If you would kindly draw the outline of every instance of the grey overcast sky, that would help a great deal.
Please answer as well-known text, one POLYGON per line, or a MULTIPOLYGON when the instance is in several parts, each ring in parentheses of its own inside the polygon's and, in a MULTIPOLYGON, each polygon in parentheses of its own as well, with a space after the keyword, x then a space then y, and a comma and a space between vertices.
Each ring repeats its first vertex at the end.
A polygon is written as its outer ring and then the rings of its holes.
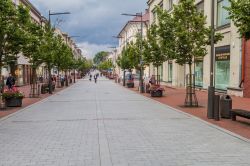
POLYGON ((78 45, 84 52, 85 56, 89 57, 93 57, 96 52, 103 50, 108 50, 108 47, 117 45, 117 39, 111 37, 118 34, 122 28, 131 17, 121 16, 121 13, 137 13, 143 11, 147 8, 146 0, 29 0, 47 19, 49 10, 53 12, 71 12, 71 15, 52 16, 53 25, 55 25, 71 36, 80 36, 79 38, 75 38, 75 40, 78 45))

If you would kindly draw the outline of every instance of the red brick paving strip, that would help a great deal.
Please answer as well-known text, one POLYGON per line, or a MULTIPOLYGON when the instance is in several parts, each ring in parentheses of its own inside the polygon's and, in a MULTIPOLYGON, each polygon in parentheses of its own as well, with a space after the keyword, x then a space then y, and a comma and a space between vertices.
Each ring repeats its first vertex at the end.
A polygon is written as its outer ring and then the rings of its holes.
MULTIPOLYGON (((186 108, 182 107, 184 104, 185 98, 185 94, 186 90, 182 88, 173 88, 164 86, 165 92, 164 91, 164 96, 160 98, 154 98, 150 97, 150 94, 144 93, 143 95, 149 98, 153 99, 169 106, 177 109, 184 112, 192 115, 201 119, 205 121, 213 124, 225 129, 242 136, 248 139, 250 139, 250 120, 248 119, 242 118, 237 116, 237 121, 233 121, 230 119, 220 119, 220 121, 215 121, 212 119, 207 119, 207 96, 208 96, 206 91, 195 91, 198 93, 196 93, 199 104, 202 107, 194 108, 186 108)), ((232 98, 233 104, 233 108, 245 109, 250 111, 250 98, 244 98, 231 96, 232 98)), ((138 88, 134 88, 130 90, 132 90, 138 93, 138 88)))

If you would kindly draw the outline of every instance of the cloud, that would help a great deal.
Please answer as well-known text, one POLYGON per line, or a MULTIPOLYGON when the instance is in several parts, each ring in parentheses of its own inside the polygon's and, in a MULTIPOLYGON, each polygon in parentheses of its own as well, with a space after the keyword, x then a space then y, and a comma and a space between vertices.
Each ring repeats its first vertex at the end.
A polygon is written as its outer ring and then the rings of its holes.
POLYGON ((97 44, 95 44, 91 43, 93 44, 86 42, 82 42, 84 43, 78 43, 78 47, 81 48, 82 52, 83 52, 83 56, 87 58, 88 59, 90 59, 94 57, 96 53, 100 52, 101 51, 106 51, 110 49, 108 48, 112 46, 109 44, 102 44, 104 45, 100 44, 101 45, 97 44))
POLYGON ((58 0, 29 0, 44 14, 42 15, 48 16, 48 11, 50 10, 53 12, 63 12, 68 11, 72 13, 70 15, 52 16, 52 22, 54 23, 57 18, 64 20, 60 27, 63 31, 69 33, 69 35, 77 35, 83 37, 77 39, 78 42, 83 43, 94 43, 88 45, 92 46, 94 45, 98 46, 111 45, 117 44, 117 39, 112 38, 113 35, 117 35, 122 28, 131 17, 121 16, 121 13, 136 13, 142 11, 147 7, 145 0, 81 0, 64 0, 66 1, 58 0))

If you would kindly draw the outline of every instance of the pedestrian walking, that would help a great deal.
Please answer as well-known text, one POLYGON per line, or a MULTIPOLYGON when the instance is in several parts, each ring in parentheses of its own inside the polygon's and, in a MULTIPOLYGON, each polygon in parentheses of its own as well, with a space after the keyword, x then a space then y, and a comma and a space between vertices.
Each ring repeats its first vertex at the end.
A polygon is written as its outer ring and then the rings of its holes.
POLYGON ((15 84, 15 79, 10 72, 9 75, 7 79, 6 84, 8 87, 8 89, 12 89, 12 88, 15 84))
POLYGON ((98 78, 97 74, 95 75, 94 76, 95 83, 97 83, 97 76, 98 78))
POLYGON ((89 81, 93 80, 92 79, 92 75, 90 73, 89 81))

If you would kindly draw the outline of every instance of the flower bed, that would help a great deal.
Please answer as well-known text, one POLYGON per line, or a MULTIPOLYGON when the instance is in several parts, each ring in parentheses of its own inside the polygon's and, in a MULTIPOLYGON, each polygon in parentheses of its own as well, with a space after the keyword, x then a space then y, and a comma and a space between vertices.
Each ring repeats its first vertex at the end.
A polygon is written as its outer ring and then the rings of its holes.
POLYGON ((22 99, 25 97, 23 93, 22 93, 15 87, 11 88, 13 89, 8 89, 3 92, 2 95, 3 100, 4 100, 7 107, 21 107, 22 105, 22 99))
POLYGON ((152 97, 162 97, 163 95, 164 88, 163 88, 158 85, 157 86, 153 85, 155 86, 151 86, 149 89, 151 96, 152 97))

